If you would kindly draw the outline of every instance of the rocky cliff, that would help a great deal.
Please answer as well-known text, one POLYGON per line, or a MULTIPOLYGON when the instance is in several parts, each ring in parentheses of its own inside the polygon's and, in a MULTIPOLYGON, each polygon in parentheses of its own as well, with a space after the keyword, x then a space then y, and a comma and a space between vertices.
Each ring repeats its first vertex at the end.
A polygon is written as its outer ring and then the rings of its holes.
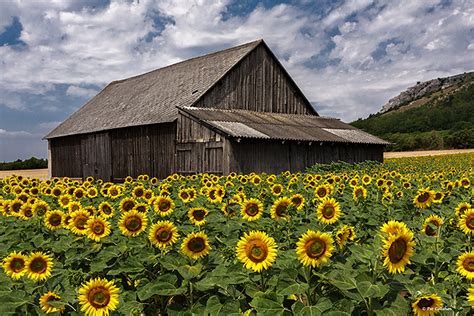
POLYGON ((383 106, 379 113, 380 114, 386 113, 386 112, 397 109, 412 102, 435 93, 448 89, 448 88, 457 90, 471 84, 474 79, 474 72, 467 73, 441 78, 434 79, 424 82, 420 82, 404 91, 397 96, 391 99, 385 104, 383 106))

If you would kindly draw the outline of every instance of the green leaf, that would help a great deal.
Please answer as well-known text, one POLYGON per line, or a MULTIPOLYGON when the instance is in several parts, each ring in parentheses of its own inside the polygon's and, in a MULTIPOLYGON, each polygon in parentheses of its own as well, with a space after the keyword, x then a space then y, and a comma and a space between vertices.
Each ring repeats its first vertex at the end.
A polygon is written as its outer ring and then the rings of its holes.
POLYGON ((206 313, 212 316, 217 315, 219 315, 223 307, 223 306, 220 302, 218 297, 214 295, 209 298, 206 305, 206 313))
POLYGON ((169 296, 182 294, 186 292, 186 288, 178 288, 174 285, 170 283, 166 282, 152 282, 154 283, 149 283, 144 286, 138 290, 137 294, 140 300, 142 301, 146 300, 155 295, 169 296))
POLYGON ((276 289, 277 289, 277 293, 282 295, 303 294, 309 288, 308 284, 304 283, 297 283, 296 281, 287 279, 282 279, 278 281, 276 289))
POLYGON ((282 300, 283 302, 283 296, 280 296, 273 293, 272 294, 264 293, 259 292, 250 303, 251 307, 255 308, 255 309, 259 315, 267 315, 272 316, 279 315, 283 315, 286 309, 283 305, 282 300))
POLYGON ((190 280, 196 277, 201 273, 203 266, 203 265, 199 263, 197 264, 192 266, 188 265, 184 265, 177 268, 179 274, 186 280, 190 280))

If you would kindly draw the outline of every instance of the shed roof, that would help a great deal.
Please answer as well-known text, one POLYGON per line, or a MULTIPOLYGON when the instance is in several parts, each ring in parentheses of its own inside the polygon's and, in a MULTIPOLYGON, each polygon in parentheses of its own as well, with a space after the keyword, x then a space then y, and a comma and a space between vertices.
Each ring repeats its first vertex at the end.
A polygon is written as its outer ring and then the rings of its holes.
POLYGON ((134 126, 170 122, 177 118, 178 112, 175 106, 188 106, 193 104, 242 59, 263 41, 259 40, 210 54, 194 58, 127 79, 112 82, 99 93, 47 135, 44 137, 47 139, 77 134, 82 134, 111 129, 134 126))
POLYGON ((275 113, 247 111, 248 110, 229 110, 189 107, 179 107, 179 109, 205 125, 218 130, 230 137, 241 138, 268 139, 286 140, 307 141, 330 142, 388 145, 390 143, 358 129, 335 118, 322 117, 310 115, 302 115, 275 113))

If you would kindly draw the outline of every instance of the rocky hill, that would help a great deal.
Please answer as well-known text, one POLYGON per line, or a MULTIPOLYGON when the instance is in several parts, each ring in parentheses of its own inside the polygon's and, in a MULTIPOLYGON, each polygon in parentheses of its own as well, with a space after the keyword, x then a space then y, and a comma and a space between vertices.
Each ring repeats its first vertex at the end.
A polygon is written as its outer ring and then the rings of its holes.
POLYGON ((385 104, 382 107, 379 113, 382 114, 390 111, 399 109, 402 107, 410 106, 413 102, 417 101, 418 105, 422 105, 434 97, 440 96, 444 97, 468 86, 474 84, 474 72, 469 72, 448 77, 438 78, 423 82, 420 82, 404 91, 397 96, 391 99, 385 104), (426 101, 424 102, 418 102, 420 101, 426 101))
POLYGON ((365 119, 360 119, 350 124, 394 143, 390 150, 442 149, 457 148, 474 148, 474 71, 444 78, 438 78, 424 82, 420 82, 388 101, 377 114, 373 114, 365 119))

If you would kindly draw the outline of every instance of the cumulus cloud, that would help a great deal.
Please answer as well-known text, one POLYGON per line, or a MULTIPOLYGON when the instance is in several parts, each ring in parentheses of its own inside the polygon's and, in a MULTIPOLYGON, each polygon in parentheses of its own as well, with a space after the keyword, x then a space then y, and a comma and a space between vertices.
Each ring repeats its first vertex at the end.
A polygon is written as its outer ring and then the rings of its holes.
POLYGON ((58 86, 68 87, 62 93, 73 100, 80 99, 84 102, 108 82, 152 70, 178 61, 260 38, 264 39, 321 114, 339 117, 347 122, 378 111, 387 100, 418 81, 470 71, 474 64, 473 44, 474 8, 462 0, 391 1, 347 0, 334 7, 322 8, 320 15, 306 9, 312 1, 295 1, 290 4, 258 5, 245 14, 230 11, 230 6, 238 0, 147 0, 133 1, 117 0, 106 2, 98 0, 34 1, 7 0, 0 2, 0 32, 4 31, 14 16, 18 18, 23 27, 20 40, 25 43, 25 47, 0 46, 0 83, 1 91, 0 107, 28 112, 32 106, 41 111, 51 111, 51 122, 58 123, 74 110, 67 102, 49 102, 43 95, 59 91, 58 86), (24 94, 41 96, 41 102, 25 102, 24 94))
POLYGON ((84 88, 77 86, 72 85, 68 87, 66 91, 66 94, 70 96, 80 97, 89 98, 95 95, 98 91, 94 89, 84 88))

